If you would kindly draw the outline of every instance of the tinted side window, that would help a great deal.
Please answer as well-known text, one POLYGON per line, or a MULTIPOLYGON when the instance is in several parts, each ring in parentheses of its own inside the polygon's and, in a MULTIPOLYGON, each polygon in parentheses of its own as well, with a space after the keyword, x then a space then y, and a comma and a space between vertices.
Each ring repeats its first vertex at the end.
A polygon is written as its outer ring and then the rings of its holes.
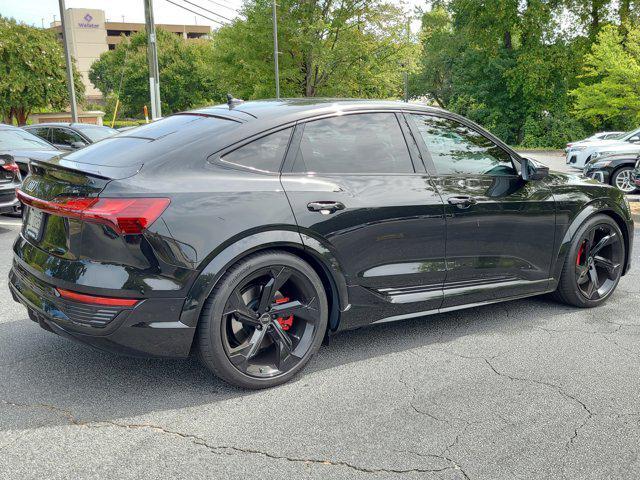
POLYGON ((289 128, 264 136, 229 153, 223 156, 222 161, 256 170, 267 172, 278 172, 280 168, 291 134, 293 128, 289 128))
POLYGON ((427 115, 411 114, 414 120, 431 156, 438 174, 444 175, 467 174, 512 175, 517 174, 509 154, 490 140, 474 130, 454 120, 427 115))
POLYGON ((49 140, 49 129, 46 127, 35 127, 28 130, 31 133, 37 136, 46 140, 49 140))
POLYGON ((52 143, 66 145, 70 146, 74 142, 81 142, 86 143, 81 136, 74 132, 70 130, 58 128, 52 128, 51 131, 52 139, 52 143))
POLYGON ((414 170, 406 143, 396 117, 393 113, 374 113, 337 116, 305 123, 303 135, 294 165, 294 172, 335 173, 413 173, 414 170))

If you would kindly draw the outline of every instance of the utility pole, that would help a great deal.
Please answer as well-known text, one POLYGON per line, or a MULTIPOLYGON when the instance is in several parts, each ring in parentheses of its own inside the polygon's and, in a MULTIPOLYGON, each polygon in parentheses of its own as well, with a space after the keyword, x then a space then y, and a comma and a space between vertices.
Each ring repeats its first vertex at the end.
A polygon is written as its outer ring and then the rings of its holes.
POLYGON ((67 83, 70 105, 72 122, 76 123, 78 121, 76 100, 71 55, 69 48, 68 32, 66 28, 65 13, 66 13, 65 2, 64 0, 59 0, 59 5, 61 17, 61 25, 62 31, 66 65, 67 83))
MULTIPOLYGON (((408 89, 408 65, 409 67, 408 60, 405 63, 404 74, 403 72, 404 82, 404 103, 408 103, 409 98, 408 89)), ((410 40, 410 21, 411 20, 407 19, 406 28, 406 30, 407 42, 411 41, 410 40)))
POLYGON ((279 76, 278 53, 277 25, 276 0, 273 0, 272 5, 273 32, 274 54, 275 83, 276 89, 276 99, 280 98, 279 76))
POLYGON ((161 108, 159 73, 157 51, 157 40, 153 12, 152 0, 144 0, 145 18, 148 41, 148 53, 149 75, 150 97, 152 116, 152 120, 162 117, 161 108))

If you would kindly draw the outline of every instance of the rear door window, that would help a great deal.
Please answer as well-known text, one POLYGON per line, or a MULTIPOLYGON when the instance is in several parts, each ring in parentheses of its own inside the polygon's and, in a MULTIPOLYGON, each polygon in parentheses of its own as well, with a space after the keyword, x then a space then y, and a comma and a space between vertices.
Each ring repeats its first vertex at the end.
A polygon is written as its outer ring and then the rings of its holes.
POLYGON ((283 130, 264 136, 222 156, 221 161, 261 172, 279 172, 291 136, 292 128, 288 128, 283 130))
POLYGON ((31 133, 39 137, 48 141, 50 141, 49 128, 45 127, 36 127, 28 130, 31 133))
POLYGON ((352 174, 395 174, 414 173, 412 161, 400 126, 394 113, 367 113, 361 114, 344 115, 306 122, 293 168, 293 172, 352 174))
POLYGON ((79 134, 68 129, 60 128, 51 128, 51 133, 52 143, 60 145, 71 146, 74 142, 78 142, 87 143, 79 134))

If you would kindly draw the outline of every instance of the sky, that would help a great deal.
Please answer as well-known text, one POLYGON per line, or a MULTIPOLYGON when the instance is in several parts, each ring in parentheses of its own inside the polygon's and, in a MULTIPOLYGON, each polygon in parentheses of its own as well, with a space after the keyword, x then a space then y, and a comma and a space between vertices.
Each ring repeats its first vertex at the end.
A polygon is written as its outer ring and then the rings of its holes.
MULTIPOLYGON (((206 24, 215 28, 220 25, 210 19, 218 19, 223 23, 227 21, 217 15, 231 19, 237 16, 237 11, 242 4, 242 0, 153 0, 155 23, 176 24, 206 24), (178 3, 187 8, 201 13, 209 19, 194 14, 170 3, 178 3), (207 10, 196 7, 192 4, 200 6, 207 10)), ((0 0, 0 14, 36 26, 48 26, 55 19, 60 20, 59 5, 58 0, 0 0)), ((105 10, 107 20, 118 21, 132 22, 144 22, 143 0, 66 0, 66 8, 92 8, 105 10)), ((407 11, 413 11, 413 6, 425 4, 425 0, 406 0, 404 4, 407 11)), ((395 3, 400 3, 400 0, 390 0, 395 3)), ((412 24, 412 30, 416 27, 412 24)))

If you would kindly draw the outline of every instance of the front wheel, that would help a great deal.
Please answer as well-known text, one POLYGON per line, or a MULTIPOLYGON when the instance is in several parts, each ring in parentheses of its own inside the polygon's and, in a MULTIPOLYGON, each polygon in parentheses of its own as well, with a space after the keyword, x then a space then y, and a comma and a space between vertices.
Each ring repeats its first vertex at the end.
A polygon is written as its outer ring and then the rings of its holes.
POLYGON ((625 193, 632 193, 636 191, 636 187, 634 183, 633 174, 633 168, 629 167, 624 167, 615 171, 611 179, 611 184, 620 190, 625 193))
POLYGON ((600 305, 612 294, 621 278, 625 255, 624 239, 621 230, 614 220, 604 215, 596 215, 585 222, 576 232, 564 264, 558 287, 555 293, 556 297, 564 303, 579 307, 588 308, 600 305))
POLYGON ((328 322, 328 305, 322 282, 312 267, 299 258, 289 253, 277 251, 265 251, 248 257, 230 268, 220 280, 203 308, 198 328, 198 349, 201 360, 216 375, 231 384, 244 388, 258 389, 270 387, 286 382, 302 369, 320 347, 328 322))

